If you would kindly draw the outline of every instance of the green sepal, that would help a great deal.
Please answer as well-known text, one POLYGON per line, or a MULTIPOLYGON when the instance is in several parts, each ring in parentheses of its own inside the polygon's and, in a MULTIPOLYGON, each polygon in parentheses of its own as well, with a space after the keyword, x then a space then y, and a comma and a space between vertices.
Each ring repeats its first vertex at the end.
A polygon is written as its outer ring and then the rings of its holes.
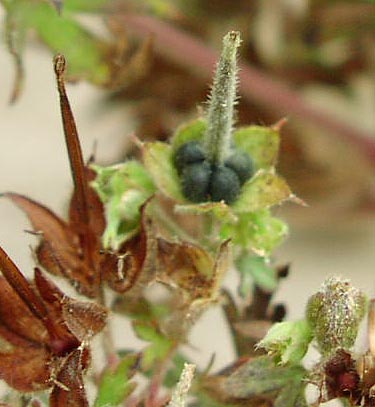
POLYGON ((147 371, 147 370, 152 369, 155 364, 156 363, 163 360, 169 353, 174 345, 173 341, 165 337, 160 331, 156 325, 150 322, 146 322, 134 321, 133 326, 135 332, 138 338, 151 343, 146 347, 142 353, 142 368, 147 371))
POLYGON ((91 184, 98 194, 100 198, 105 205, 105 211, 107 224, 102 239, 104 248, 111 248, 116 250, 121 244, 132 237, 138 232, 140 224, 140 208, 145 202, 155 191, 155 187, 152 180, 142 164, 135 161, 128 161, 123 164, 108 167, 92 166, 97 175, 96 179, 91 184))
POLYGON ((249 213, 243 213, 237 214, 237 221, 223 223, 220 230, 220 235, 222 239, 226 239, 231 238, 233 243, 247 249, 251 249, 258 254, 264 256, 268 256, 276 246, 278 246, 288 234, 288 225, 282 220, 272 216, 269 209, 263 209, 249 213))
POLYGON ((181 146, 185 144, 190 141, 200 141, 203 137, 206 130, 207 126, 206 120, 200 118, 184 124, 178 127, 174 135, 171 140, 171 144, 174 152, 181 146))
POLYGON ((236 147, 250 155, 254 163, 256 171, 262 169, 267 170, 275 166, 277 161, 280 139, 278 131, 269 127, 257 126, 250 126, 246 127, 240 128, 233 133, 233 140, 236 147))
POLYGON ((136 383, 129 381, 134 375, 136 373, 140 358, 140 354, 127 354, 120 362, 114 371, 109 369, 105 371, 101 379, 96 399, 93 407, 114 407, 122 404, 128 395, 132 393, 136 386, 136 383))
POLYGON ((149 172, 159 190, 165 195, 177 201, 183 201, 185 200, 181 192, 179 178, 173 162, 173 151, 171 145, 161 142, 152 142, 148 143, 145 143, 142 148, 144 165, 149 172))
POLYGON ((251 179, 244 184, 239 198, 233 203, 232 208, 234 212, 241 213, 252 212, 279 204, 280 204, 284 201, 293 197, 293 195, 288 185, 285 180, 271 171, 267 172, 260 171, 251 179))
POLYGON ((288 364, 299 364, 306 353, 309 345, 313 338, 313 331, 306 320, 301 320, 297 321, 290 321, 277 323, 272 326, 264 338, 259 342, 257 346, 265 349, 275 357, 275 361, 283 365, 288 364))
POLYGON ((277 288, 278 282, 277 275, 275 269, 269 266, 266 258, 259 256, 255 256, 251 254, 245 254, 236 259, 236 266, 240 274, 240 279, 239 292, 242 297, 247 298, 254 284, 258 286, 263 290, 267 292, 272 292, 277 288))
POLYGON ((211 213, 219 220, 223 222, 232 221, 232 222, 237 220, 236 216, 228 205, 222 202, 204 202, 206 203, 194 204, 184 204, 186 205, 179 204, 175 206, 176 213, 187 213, 199 215, 204 214, 211 213))

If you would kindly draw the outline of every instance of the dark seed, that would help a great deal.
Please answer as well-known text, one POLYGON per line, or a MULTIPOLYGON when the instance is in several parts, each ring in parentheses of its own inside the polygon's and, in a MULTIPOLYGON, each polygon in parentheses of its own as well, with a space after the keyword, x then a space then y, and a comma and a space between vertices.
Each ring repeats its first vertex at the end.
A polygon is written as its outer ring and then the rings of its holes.
POLYGON ((235 172, 239 178, 241 185, 242 185, 249 179, 254 175, 254 165, 252 160, 248 154, 244 152, 235 152, 225 161, 224 165, 229 168, 235 172))
POLYGON ((236 199, 240 192, 240 182, 239 178, 235 172, 231 169, 225 166, 218 166, 213 169, 212 172, 210 187, 210 196, 212 201, 218 202, 223 200, 228 204, 232 203, 236 199))
POLYGON ((189 200, 196 203, 203 202, 208 200, 208 192, 210 183, 211 171, 211 167, 209 163, 205 161, 202 162, 188 165, 183 169, 181 177, 182 191, 185 197, 189 200))
POLYGON ((205 160, 205 153, 203 148, 199 142, 195 141, 191 141, 186 143, 179 147, 175 153, 174 159, 174 163, 177 170, 179 174, 181 173, 186 166, 195 163, 201 162, 205 160))

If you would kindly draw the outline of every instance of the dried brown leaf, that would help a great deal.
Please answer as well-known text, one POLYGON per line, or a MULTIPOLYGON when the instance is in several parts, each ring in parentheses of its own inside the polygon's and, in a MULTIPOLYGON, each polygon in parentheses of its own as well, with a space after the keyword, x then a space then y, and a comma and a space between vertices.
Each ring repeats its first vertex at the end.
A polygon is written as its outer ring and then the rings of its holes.
POLYGON ((179 243, 170 242, 162 238, 157 238, 158 252, 158 268, 159 274, 158 278, 165 283, 179 288, 187 292, 191 299, 203 297, 210 284, 210 278, 214 265, 214 260, 210 254, 202 248, 187 242, 179 243))

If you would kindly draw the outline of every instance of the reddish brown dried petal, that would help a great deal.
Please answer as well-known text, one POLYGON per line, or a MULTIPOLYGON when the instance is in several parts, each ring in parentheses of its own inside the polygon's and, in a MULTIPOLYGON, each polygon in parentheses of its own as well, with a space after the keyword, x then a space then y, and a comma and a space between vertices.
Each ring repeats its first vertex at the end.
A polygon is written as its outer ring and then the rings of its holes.
POLYGON ((62 327, 69 335, 75 336, 80 341, 86 340, 103 329, 108 315, 107 310, 102 306, 98 304, 90 302, 84 302, 75 300, 65 295, 53 282, 46 278, 38 268, 35 268, 35 279, 36 285, 51 314, 53 314, 55 323, 58 320, 62 327))
POLYGON ((37 251, 38 259, 43 267, 52 273, 64 276, 70 280, 78 289, 81 293, 90 297, 95 297, 98 293, 98 285, 99 273, 96 273, 89 265, 84 262, 83 255, 78 236, 69 229, 68 225, 47 208, 40 204, 24 196, 13 193, 6 193, 5 196, 9 198, 25 212, 33 226, 34 230, 41 233, 43 240, 41 246, 37 251))
POLYGON ((26 343, 30 344, 30 341, 36 343, 48 343, 49 337, 46 329, 41 320, 31 313, 30 309, 25 304, 21 298, 15 293, 13 289, 6 281, 3 277, 0 277, 0 325, 2 328, 0 331, 0 335, 5 339, 15 345, 25 345, 26 343))
POLYGON ((50 396, 50 407, 88 407, 88 403, 84 387, 82 375, 82 349, 77 349, 68 356, 56 378, 56 383, 50 396))
POLYGON ((50 363, 51 356, 48 350, 44 347, 37 347, 29 346, 24 348, 18 348, 11 352, 7 353, 0 352, 0 379, 4 380, 11 387, 23 392, 28 392, 42 390, 48 388, 51 384, 49 380, 52 373, 52 367, 50 363))
POLYGON ((81 342, 69 329, 64 318, 63 311, 63 302, 69 299, 55 284, 44 276, 37 267, 35 270, 35 282, 39 292, 44 301, 48 311, 48 320, 45 321, 45 325, 48 330, 50 337, 49 345, 52 351, 56 355, 63 356, 80 346, 81 342))
POLYGON ((29 283, 10 258, 4 250, 0 246, 0 269, 5 278, 9 284, 17 294, 23 301, 37 318, 42 319, 46 316, 46 310, 43 303, 33 290, 29 283))
POLYGON ((62 304, 62 311, 65 323, 71 332, 81 341, 87 340, 102 330, 105 326, 108 314, 106 309, 98 304, 94 303, 77 301, 66 296, 62 304))
POLYGON ((62 263, 59 261, 58 256, 54 255, 50 245, 46 240, 42 240, 36 250, 36 256, 40 265, 51 274, 59 276, 65 276, 65 271, 62 263))
POLYGON ((8 192, 3 195, 10 199, 22 210, 23 210, 28 217, 33 227, 35 232, 40 232, 45 240, 53 243, 60 242, 66 251, 71 251, 74 255, 78 249, 78 243, 77 236, 69 230, 68 225, 50 210, 41 204, 25 196, 15 193, 8 192))
POLYGON ((95 273, 78 255, 73 256, 69 253, 64 252, 63 247, 55 247, 53 250, 50 242, 44 241, 38 247, 36 252, 39 263, 45 269, 52 274, 62 276, 68 279, 73 286, 82 294, 93 299, 98 295, 99 277, 100 277, 99 273, 95 273))

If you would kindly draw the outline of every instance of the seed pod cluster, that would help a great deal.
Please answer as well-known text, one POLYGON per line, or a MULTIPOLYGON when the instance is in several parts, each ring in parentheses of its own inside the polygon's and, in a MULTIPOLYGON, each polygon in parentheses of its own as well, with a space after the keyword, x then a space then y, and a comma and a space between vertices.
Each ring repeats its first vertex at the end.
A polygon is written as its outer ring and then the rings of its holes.
POLYGON ((181 180, 182 191, 185 197, 189 200, 196 203, 210 201, 218 202, 223 201, 228 204, 233 203, 238 196, 242 185, 254 175, 254 165, 249 155, 241 151, 233 150, 229 157, 222 164, 210 162, 202 145, 197 141, 190 141, 179 147, 175 153, 174 160, 175 165, 181 180))

